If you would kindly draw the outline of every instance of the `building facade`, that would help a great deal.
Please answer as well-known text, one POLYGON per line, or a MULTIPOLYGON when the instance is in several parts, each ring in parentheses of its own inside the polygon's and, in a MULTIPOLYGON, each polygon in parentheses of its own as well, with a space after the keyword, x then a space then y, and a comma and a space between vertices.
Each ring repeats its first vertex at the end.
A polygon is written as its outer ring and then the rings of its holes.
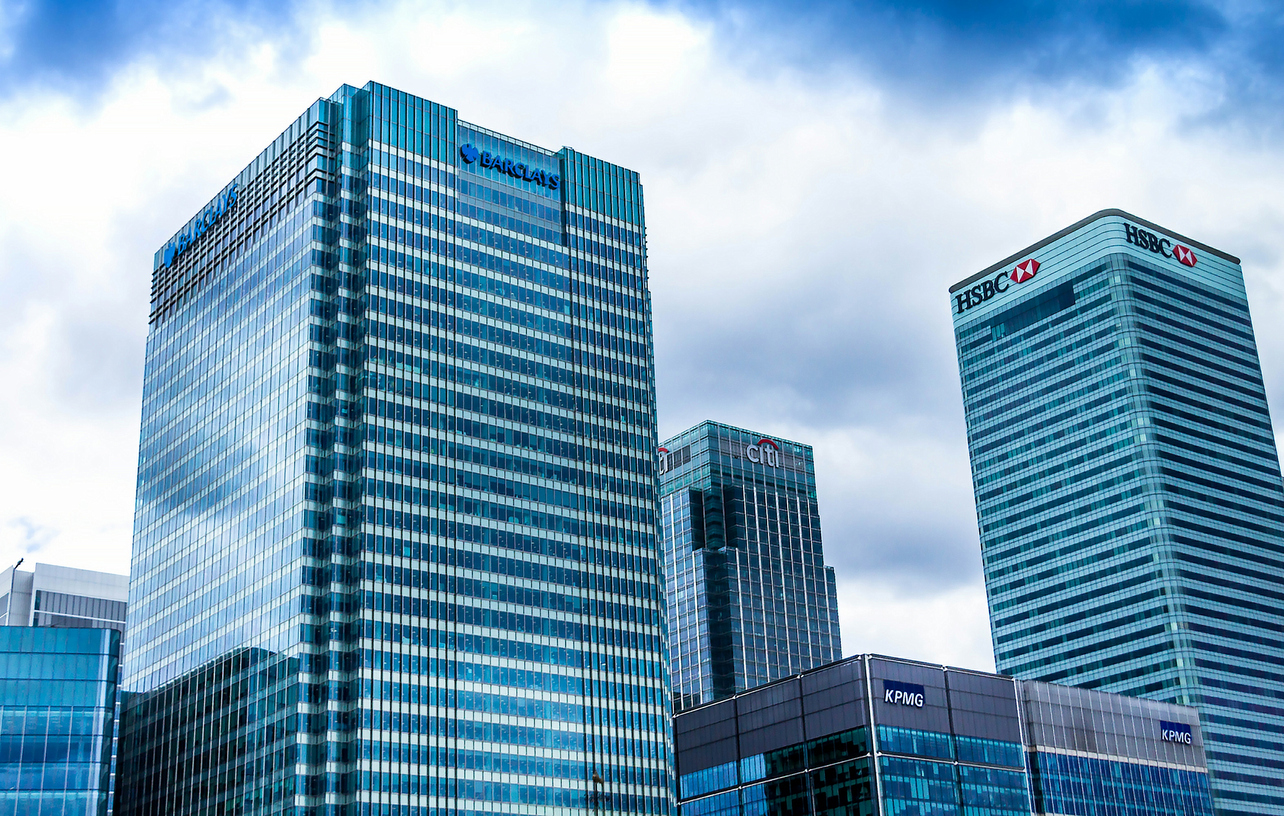
POLYGON ((858 656, 675 715, 675 740, 681 816, 900 816, 904 814, 1015 816, 1054 814, 1133 816, 1212 816, 1197 710, 1191 708, 879 656, 858 656))
POLYGON ((108 628, 60 628, 0 625, 0 814, 12 816, 108 816, 119 669, 121 632, 108 628))
POLYGON ((997 669, 1018 676, 1197 706, 1202 714, 1214 802, 1220 815, 1284 814, 1284 606, 1284 491, 1239 260, 1119 210, 1102 211, 952 287, 951 296, 997 669))
POLYGON ((707 421, 663 443, 659 458, 662 528, 669 601, 670 664, 675 711, 712 701, 839 659, 841 648, 833 568, 824 564, 812 451, 809 446, 707 421))
POLYGON ((0 590, 6 593, 0 600, 0 625, 75 628, 109 628, 124 633, 128 592, 128 576, 36 563, 30 572, 11 567, 0 574, 0 590))
POLYGON ((655 404, 642 190, 637 173, 566 148, 554 152, 462 122, 453 109, 373 83, 318 100, 155 255, 132 575, 120 811, 131 814, 245 813, 308 816, 425 816, 491 813, 668 813, 672 803, 662 573, 656 533, 655 404))

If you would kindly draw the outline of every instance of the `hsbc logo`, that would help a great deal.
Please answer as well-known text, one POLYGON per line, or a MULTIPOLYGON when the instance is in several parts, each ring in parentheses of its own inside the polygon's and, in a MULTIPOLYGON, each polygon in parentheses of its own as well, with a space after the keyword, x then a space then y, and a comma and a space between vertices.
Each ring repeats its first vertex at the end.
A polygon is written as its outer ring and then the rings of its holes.
POLYGON ((1125 223, 1126 238, 1127 242, 1153 253, 1174 259, 1188 267, 1195 267, 1198 259, 1191 249, 1183 245, 1174 243, 1140 227, 1125 223))
POLYGON ((749 461, 773 467, 781 467, 781 454, 779 446, 772 440, 762 437, 756 444, 745 446, 745 456, 749 461))
POLYGON ((1037 273, 1041 265, 1036 259, 1030 258, 1020 263, 1012 270, 998 273, 993 279, 987 280, 955 295, 955 313, 960 314, 972 307, 980 305, 998 294, 1005 292, 1013 284, 1021 284, 1033 278, 1037 273))

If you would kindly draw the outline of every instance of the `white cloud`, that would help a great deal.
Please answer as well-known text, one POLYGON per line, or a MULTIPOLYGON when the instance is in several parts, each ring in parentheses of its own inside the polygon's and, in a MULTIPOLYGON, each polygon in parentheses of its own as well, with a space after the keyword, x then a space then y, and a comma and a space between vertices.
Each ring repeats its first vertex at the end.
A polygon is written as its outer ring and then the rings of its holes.
POLYGON ((767 70, 749 54, 729 55, 706 24, 640 5, 402 4, 345 17, 321 7, 305 18, 315 28, 277 41, 250 43, 177 73, 146 61, 122 69, 99 104, 85 109, 55 95, 32 95, 0 106, 0 148, 9 160, 0 213, 0 438, 0 561, 16 561, 38 530, 43 560, 123 572, 128 560, 151 252, 314 99, 345 83, 377 80, 457 108, 463 118, 553 148, 566 144, 641 171, 646 188, 663 434, 711 417, 815 444, 825 531, 839 573, 848 651, 885 651, 980 667, 989 643, 974 549, 976 537, 946 293, 947 285, 1103 206, 1119 206, 1244 256, 1267 379, 1278 410, 1284 403, 1284 274, 1276 237, 1284 232, 1284 150, 1259 135, 1201 118, 1221 101, 1216 82, 1181 70, 1146 64, 1120 89, 1070 88, 1002 104, 928 111, 855 74, 767 70))

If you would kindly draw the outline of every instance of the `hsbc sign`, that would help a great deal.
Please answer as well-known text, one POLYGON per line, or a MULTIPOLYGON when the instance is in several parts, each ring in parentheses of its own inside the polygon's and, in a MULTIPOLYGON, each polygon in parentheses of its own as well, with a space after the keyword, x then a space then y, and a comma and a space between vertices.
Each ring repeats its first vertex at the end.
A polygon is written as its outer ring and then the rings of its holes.
POLYGON ((955 313, 960 314, 972 307, 980 305, 998 294, 1005 292, 1014 284, 1021 284, 1033 278, 1040 268, 1040 262, 1031 258, 1018 264, 1011 270, 1000 272, 993 278, 984 281, 955 295, 955 313))
POLYGON ((1194 267, 1197 262, 1197 258, 1191 249, 1183 245, 1174 243, 1167 238, 1163 238, 1145 229, 1125 223, 1126 238, 1127 242, 1153 253, 1174 259, 1188 267, 1194 267))

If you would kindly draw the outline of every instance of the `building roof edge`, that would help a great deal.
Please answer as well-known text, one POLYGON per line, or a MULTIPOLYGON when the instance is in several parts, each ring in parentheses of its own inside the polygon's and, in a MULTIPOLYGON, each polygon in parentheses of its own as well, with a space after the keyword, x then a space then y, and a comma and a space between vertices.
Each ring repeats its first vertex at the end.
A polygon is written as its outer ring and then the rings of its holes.
POLYGON ((983 278, 1002 267, 1009 265, 1097 220, 1112 216, 1124 217, 1140 225, 1186 243, 1195 248, 1237 265, 1241 263, 1239 258, 1160 226, 1118 208, 1107 208, 1099 211, 1025 248, 953 285, 949 290, 951 294, 983 278))

